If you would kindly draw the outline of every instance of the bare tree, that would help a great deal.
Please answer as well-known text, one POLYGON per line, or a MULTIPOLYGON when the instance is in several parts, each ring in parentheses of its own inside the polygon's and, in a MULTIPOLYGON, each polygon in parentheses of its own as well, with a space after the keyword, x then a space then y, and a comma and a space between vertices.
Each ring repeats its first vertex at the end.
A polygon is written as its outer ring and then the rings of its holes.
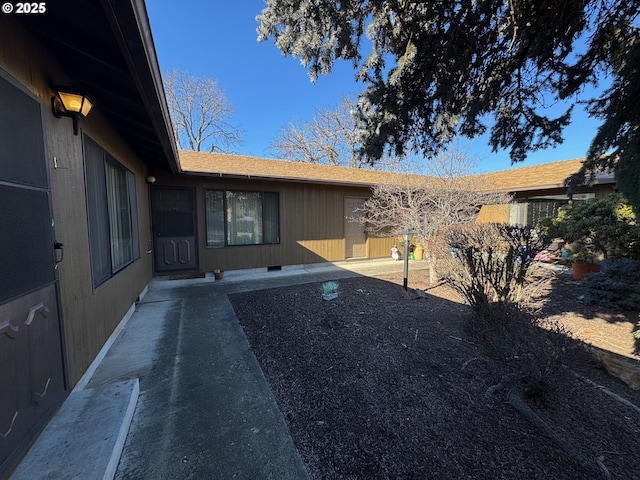
POLYGON ((240 130, 229 122, 234 110, 216 80, 208 77, 192 75, 182 70, 170 70, 164 72, 163 78, 167 100, 177 143, 179 148, 197 151, 220 152, 230 152, 236 146, 242 143, 242 134, 240 130))
POLYGON ((320 110, 316 110, 314 118, 309 122, 302 122, 296 125, 292 121, 278 133, 272 147, 276 155, 284 159, 303 162, 347 166, 355 168, 366 166, 358 157, 357 153, 356 132, 356 127, 351 114, 357 105, 345 94, 340 105, 336 109, 327 108, 320 110))
MULTIPOLYGON (((327 108, 320 110, 316 110, 315 115, 310 122, 290 123, 280 131, 271 147, 276 156, 287 160, 311 163, 344 166, 354 168, 372 168, 372 163, 360 154, 357 138, 359 133, 353 114, 357 108, 356 103, 346 94, 337 108, 327 108)), ((401 172, 415 172, 417 167, 424 162, 411 153, 402 158, 386 155, 379 159, 374 166, 378 169, 401 172)))
POLYGON ((437 279, 435 264, 435 246, 439 234, 450 225, 474 221, 482 205, 500 205, 508 203, 510 198, 507 194, 499 193, 495 185, 489 182, 490 177, 474 175, 474 163, 463 150, 454 147, 441 153, 428 162, 426 175, 396 175, 396 182, 374 186, 372 196, 365 202, 361 221, 367 225, 367 229, 373 233, 382 233, 399 236, 404 228, 412 229, 417 240, 423 244, 426 259, 429 263, 430 279, 434 283, 437 279))

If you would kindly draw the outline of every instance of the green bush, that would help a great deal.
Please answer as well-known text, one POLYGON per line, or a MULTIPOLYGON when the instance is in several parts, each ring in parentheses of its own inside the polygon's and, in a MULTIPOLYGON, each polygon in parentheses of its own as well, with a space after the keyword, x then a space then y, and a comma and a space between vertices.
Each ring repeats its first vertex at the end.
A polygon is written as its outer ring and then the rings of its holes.
POLYGON ((640 311, 640 260, 628 259, 602 262, 602 268, 601 272, 589 274, 579 286, 580 300, 589 305, 597 305, 608 309, 631 310, 640 311))
POLYGON ((561 207, 556 217, 541 219, 536 228, 540 235, 546 238, 561 238, 569 243, 576 243, 581 252, 592 255, 600 253, 606 258, 640 258, 640 228, 633 210, 622 194, 611 194, 601 198, 588 200, 561 207))

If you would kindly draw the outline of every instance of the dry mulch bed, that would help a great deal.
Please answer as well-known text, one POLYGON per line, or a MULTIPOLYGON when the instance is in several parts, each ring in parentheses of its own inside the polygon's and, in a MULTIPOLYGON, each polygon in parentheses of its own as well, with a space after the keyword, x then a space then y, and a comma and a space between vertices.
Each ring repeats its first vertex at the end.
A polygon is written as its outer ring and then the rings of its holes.
MULTIPOLYGON (((487 387, 499 383, 508 370, 484 355, 482 349, 464 335, 463 322, 469 311, 456 294, 444 286, 428 289, 424 272, 411 272, 411 286, 417 289, 404 292, 400 275, 376 278, 360 277, 340 280, 339 298, 323 302, 318 283, 237 294, 229 296, 239 320, 277 400, 298 449, 312 479, 586 479, 595 477, 576 463, 507 403, 505 393, 486 397, 487 387)), ((530 403, 533 411, 588 459, 600 458, 615 479, 640 479, 640 413, 570 374, 560 388, 544 405, 530 403)), ((613 325, 610 312, 599 313, 576 302, 575 283, 564 279, 555 286, 540 314, 563 319, 571 329, 571 319, 610 319, 602 325, 613 325)), ((572 371, 577 371, 640 406, 640 394, 609 375, 588 355, 574 352, 565 359, 572 371)))

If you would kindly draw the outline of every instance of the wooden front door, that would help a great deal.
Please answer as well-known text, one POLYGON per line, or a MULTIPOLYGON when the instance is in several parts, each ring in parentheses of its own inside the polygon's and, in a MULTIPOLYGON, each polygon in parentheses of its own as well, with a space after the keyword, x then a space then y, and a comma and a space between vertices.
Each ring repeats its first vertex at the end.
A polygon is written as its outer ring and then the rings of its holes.
POLYGON ((367 199, 356 197, 346 197, 344 205, 345 223, 344 228, 345 234, 346 252, 345 254, 346 258, 363 258, 367 257, 366 244, 366 234, 364 225, 351 219, 362 215, 361 209, 367 199))
POLYGON ((56 261, 48 170, 45 153, 41 104, 0 69, 0 476, 24 450, 42 422, 46 420, 66 396, 61 327, 57 299, 58 282, 55 269, 56 261))
POLYGON ((152 192, 152 209, 154 244, 154 260, 156 273, 197 269, 196 219, 194 190, 187 188, 153 187, 152 192))

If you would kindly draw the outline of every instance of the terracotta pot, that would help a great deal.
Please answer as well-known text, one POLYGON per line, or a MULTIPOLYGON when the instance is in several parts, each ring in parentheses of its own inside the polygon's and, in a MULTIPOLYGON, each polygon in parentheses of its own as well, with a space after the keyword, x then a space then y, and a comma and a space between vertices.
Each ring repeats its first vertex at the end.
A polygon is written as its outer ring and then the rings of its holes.
POLYGON ((581 280, 585 278, 588 273, 592 273, 599 272, 601 268, 600 263, 572 263, 572 270, 573 278, 577 280, 581 280))

